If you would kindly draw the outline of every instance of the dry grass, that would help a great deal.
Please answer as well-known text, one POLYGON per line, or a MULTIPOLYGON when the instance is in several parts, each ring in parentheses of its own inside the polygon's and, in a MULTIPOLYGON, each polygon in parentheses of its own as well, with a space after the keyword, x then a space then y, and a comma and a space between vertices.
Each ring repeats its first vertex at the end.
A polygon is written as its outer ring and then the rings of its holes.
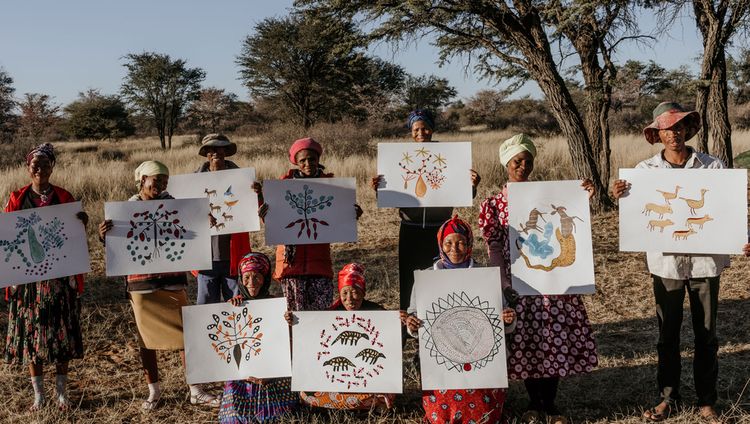
MULTIPOLYGON (((216 420, 216 412, 188 405, 187 392, 176 351, 159 354, 165 402, 161 408, 147 415, 138 410, 147 390, 140 371, 134 324, 121 280, 103 277, 103 250, 92 234, 95 225, 91 225, 89 239, 94 267, 82 302, 86 358, 71 363, 71 395, 76 404, 72 412, 60 413, 51 408, 36 414, 25 413, 33 395, 25 369, 3 365, 0 371, 0 393, 5 401, 0 406, 0 422, 103 422, 211 422, 216 420)), ((559 403, 574 422, 607 423, 639 423, 641 410, 656 402, 655 373, 655 320, 650 284, 643 255, 618 252, 616 212, 595 216, 594 235, 597 294, 584 297, 599 345, 600 366, 593 374, 565 379, 561 385, 559 403)), ((133 193, 132 171, 140 161, 154 158, 164 161, 175 174, 194 171, 200 162, 194 142, 187 138, 178 140, 172 152, 159 152, 156 139, 133 140, 116 143, 59 143, 61 154, 52 180, 82 198, 94 224, 101 220, 104 201, 125 199, 133 193)), ((375 171, 375 162, 371 154, 378 140, 364 141, 355 149, 333 136, 327 144, 323 163, 338 176, 355 176, 358 181, 358 201, 366 211, 360 222, 360 241, 355 244, 336 244, 333 250, 335 268, 355 259, 366 264, 370 297, 394 309, 398 303, 398 274, 396 266, 398 217, 393 209, 376 209, 374 194, 365 185, 375 171)), ((750 335, 745 317, 750 315, 750 300, 747 289, 750 261, 737 257, 723 278, 719 314, 720 354, 719 407, 726 417, 738 422, 750 422, 749 401, 745 388, 750 372, 750 335)), ((385 416, 303 411, 289 418, 289 422, 402 422, 417 423, 421 416, 418 377, 410 360, 416 343, 410 341, 405 354, 405 393, 399 397, 396 410, 385 416)), ((505 178, 497 159, 497 146, 510 134, 499 132, 480 132, 467 134, 439 134, 440 141, 472 141, 475 168, 483 177, 476 203, 497 191, 505 178)), ((277 136, 239 139, 241 153, 232 159, 242 166, 254 166, 260 178, 276 178, 289 167, 285 154, 288 139, 277 136)), ((573 178, 565 141, 559 138, 537 140, 540 149, 534 177, 540 180, 573 178)), ((659 150, 636 136, 617 136, 612 141, 613 169, 630 166, 659 150)), ((684 325, 683 383, 686 405, 695 399, 691 374, 690 323, 684 325)), ((4 169, 0 189, 0 197, 7 199, 9 191, 27 183, 26 171, 19 166, 4 169)), ((514 412, 521 411, 526 403, 523 387, 512 382, 508 404, 514 412)), ((671 424, 698 422, 693 410, 687 409, 670 420, 671 424)), ((750 150, 750 133, 739 133, 735 140, 735 152, 750 150)), ((273 254, 260 233, 252 235, 255 247, 265 253, 273 254)), ((457 211, 476 226, 476 206, 457 211)), ((483 240, 479 239, 475 249, 481 261, 487 261, 483 240)), ((48 394, 52 396, 52 369, 47 368, 46 384, 48 394)), ((0 329, 6 325, 6 305, 0 312, 0 329)))

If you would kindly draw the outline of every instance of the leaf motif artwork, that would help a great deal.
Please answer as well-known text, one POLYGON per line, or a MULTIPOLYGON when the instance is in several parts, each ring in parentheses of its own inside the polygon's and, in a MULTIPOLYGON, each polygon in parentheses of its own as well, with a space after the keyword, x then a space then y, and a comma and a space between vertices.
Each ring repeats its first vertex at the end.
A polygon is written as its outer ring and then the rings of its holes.
POLYGON ((160 272, 172 272, 207 269, 211 269, 210 233, 207 215, 207 201, 203 199, 175 199, 171 200, 161 200, 105 203, 105 218, 113 220, 114 228, 107 233, 106 245, 107 275, 121 275, 160 272))
POLYGON ((354 178, 315 178, 307 179, 269 180, 264 182, 264 198, 268 206, 268 212, 265 218, 266 244, 308 244, 357 241, 357 233, 356 214, 354 205, 356 201, 354 178))
POLYGON ((432 143, 378 143, 378 172, 381 176, 381 183, 378 189, 378 207, 464 206, 471 206, 472 198, 470 172, 471 166, 471 143, 463 142, 455 143, 436 142, 432 143))
POLYGON ((211 227, 211 235, 235 233, 260 230, 260 222, 257 212, 257 196, 251 187, 255 179, 255 170, 251 168, 241 168, 210 172, 203 172, 170 176, 169 184, 169 193, 176 198, 195 198, 204 197, 208 199, 210 212, 216 222, 211 227))
POLYGON ((289 336, 289 327, 284 318, 286 303, 285 298, 274 298, 247 301, 237 307, 227 303, 187 306, 183 308, 183 323, 185 343, 187 382, 191 384, 244 379, 249 377, 262 378, 286 377, 291 375, 291 362, 289 336))
POLYGON ((551 182, 508 183, 510 253, 513 287, 522 295, 555 294, 585 294, 594 292, 594 275, 590 217, 587 193, 581 186, 581 181, 555 181, 551 182))
POLYGON ((423 324, 419 331, 419 346, 422 383, 423 390, 444 389, 467 389, 507 387, 504 325, 501 318, 503 308, 499 268, 469 268, 463 269, 429 270, 415 272, 415 290, 417 313, 423 324))
POLYGON ((0 275, 0 287, 63 277, 88 272, 90 268, 85 230, 82 223, 75 216, 81 209, 80 202, 64 204, 0 214, 0 275))
POLYGON ((400 324, 398 311, 326 311, 324 312, 294 312, 298 321, 293 327, 293 369, 292 390, 303 390, 372 393, 393 393, 402 391, 400 324))
POLYGON ((626 251, 648 251, 676 253, 716 254, 721 253, 741 253, 743 244, 747 241, 745 232, 747 212, 747 172, 742 169, 620 169, 620 177, 631 183, 631 188, 627 196, 620 199, 620 249, 626 251))

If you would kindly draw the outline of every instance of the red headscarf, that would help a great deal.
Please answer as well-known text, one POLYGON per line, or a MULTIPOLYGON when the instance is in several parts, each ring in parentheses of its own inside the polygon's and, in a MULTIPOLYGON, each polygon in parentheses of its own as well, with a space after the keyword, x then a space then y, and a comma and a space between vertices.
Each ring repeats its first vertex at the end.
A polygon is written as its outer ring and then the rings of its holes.
POLYGON ((467 249, 466 262, 471 258, 473 242, 473 234, 470 226, 456 215, 442 225, 438 231, 437 236, 440 257, 444 264, 449 265, 458 265, 452 263, 442 249, 443 240, 449 235, 455 233, 462 235, 466 238, 467 249))
POLYGON ((263 275, 265 280, 266 279, 270 278, 270 269, 271 267, 269 258, 264 254, 256 252, 251 252, 244 256, 239 263, 239 275, 241 276, 248 272, 254 271, 263 275))
POLYGON ((351 263, 344 266, 338 274, 338 287, 339 293, 344 287, 351 286, 356 287, 364 293, 366 292, 366 288, 364 273, 365 271, 363 266, 357 263, 351 263))

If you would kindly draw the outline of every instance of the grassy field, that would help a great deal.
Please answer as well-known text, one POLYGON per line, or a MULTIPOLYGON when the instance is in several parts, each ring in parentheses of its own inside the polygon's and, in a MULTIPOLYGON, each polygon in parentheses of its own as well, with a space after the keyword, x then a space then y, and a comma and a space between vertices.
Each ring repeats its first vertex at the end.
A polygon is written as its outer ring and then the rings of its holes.
MULTIPOLYGON (((93 231, 102 218, 104 201, 126 199, 135 192, 132 171, 141 160, 157 159, 166 163, 174 174, 192 172, 201 162, 195 142, 187 138, 177 140, 173 151, 161 152, 156 139, 132 140, 115 143, 73 142, 58 144, 59 159, 51 180, 81 198, 90 217, 89 240, 93 266, 83 299, 83 320, 86 358, 71 362, 70 389, 74 408, 64 414, 51 407, 39 413, 25 413, 33 395, 26 369, 4 365, 0 369, 0 422, 25 423, 81 422, 102 423, 143 422, 215 422, 216 410, 190 406, 177 352, 159 353, 164 402, 158 410, 145 414, 140 411, 140 404, 147 394, 137 353, 136 330, 122 280, 104 278, 103 249, 96 239, 93 231)), ((645 255, 618 252, 617 213, 612 212, 593 217, 597 294, 584 297, 597 339, 600 365, 592 374, 562 380, 558 404, 575 423, 637 423, 643 410, 657 402, 655 375, 656 321, 645 255)), ((359 261, 367 267, 368 297, 395 309, 398 304, 398 273, 396 268, 398 217, 394 209, 378 209, 367 183, 375 173, 374 151, 377 141, 345 142, 349 134, 319 136, 326 150, 321 162, 334 174, 358 178, 358 202, 366 212, 360 221, 358 244, 335 244, 333 250, 335 269, 350 261, 359 261)), ((738 256, 723 276, 718 320, 720 343, 719 411, 734 422, 750 422, 750 396, 745 392, 750 374, 750 333, 746 317, 750 315, 748 288, 750 261, 738 256)), ((419 422, 421 415, 419 384, 411 359, 417 343, 410 341, 405 354, 404 394, 398 397, 396 410, 382 416, 303 411, 290 418, 290 422, 419 422)), ((476 227, 477 208, 482 199, 498 191, 505 178, 497 157, 497 147, 509 134, 497 132, 438 134, 436 140, 473 142, 474 167, 483 178, 474 207, 456 210, 476 227)), ((287 169, 286 151, 292 137, 260 137, 237 140, 240 153, 232 158, 238 165, 255 167, 260 179, 276 178, 287 169)), ((565 141, 559 138, 537 140, 540 150, 532 180, 573 179, 565 141)), ((615 136, 612 141, 612 168, 629 167, 658 151, 638 136, 615 136)), ((668 421, 672 423, 700 422, 689 406, 693 400, 691 329, 687 316, 683 332, 683 387, 686 409, 668 421)), ((26 184, 28 177, 20 163, 1 170, 0 198, 7 199, 9 191, 26 184)), ((527 403, 523 386, 513 381, 507 403, 517 417, 527 403)), ((750 133, 740 133, 735 135, 734 152, 750 150, 750 133)), ((254 249, 273 255, 272 248, 264 244, 262 233, 252 234, 254 249)), ((484 241, 477 236, 474 251, 480 262, 487 262, 484 241)), ((50 398, 54 387, 53 369, 46 367, 46 388, 50 398)), ((4 302, 0 308, 0 329, 6 329, 7 307, 4 302)))

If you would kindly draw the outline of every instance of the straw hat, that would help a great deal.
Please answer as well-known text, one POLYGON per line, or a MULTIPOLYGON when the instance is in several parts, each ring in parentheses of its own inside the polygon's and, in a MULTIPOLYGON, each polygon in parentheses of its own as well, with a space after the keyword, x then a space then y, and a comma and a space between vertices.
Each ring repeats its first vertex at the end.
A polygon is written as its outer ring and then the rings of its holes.
POLYGON ((208 156, 206 151, 208 147, 223 147, 225 150, 225 156, 227 157, 231 156, 235 154, 237 150, 236 144, 230 141, 228 137, 222 134, 218 133, 207 134, 202 140, 201 145, 199 152, 199 156, 208 156))

